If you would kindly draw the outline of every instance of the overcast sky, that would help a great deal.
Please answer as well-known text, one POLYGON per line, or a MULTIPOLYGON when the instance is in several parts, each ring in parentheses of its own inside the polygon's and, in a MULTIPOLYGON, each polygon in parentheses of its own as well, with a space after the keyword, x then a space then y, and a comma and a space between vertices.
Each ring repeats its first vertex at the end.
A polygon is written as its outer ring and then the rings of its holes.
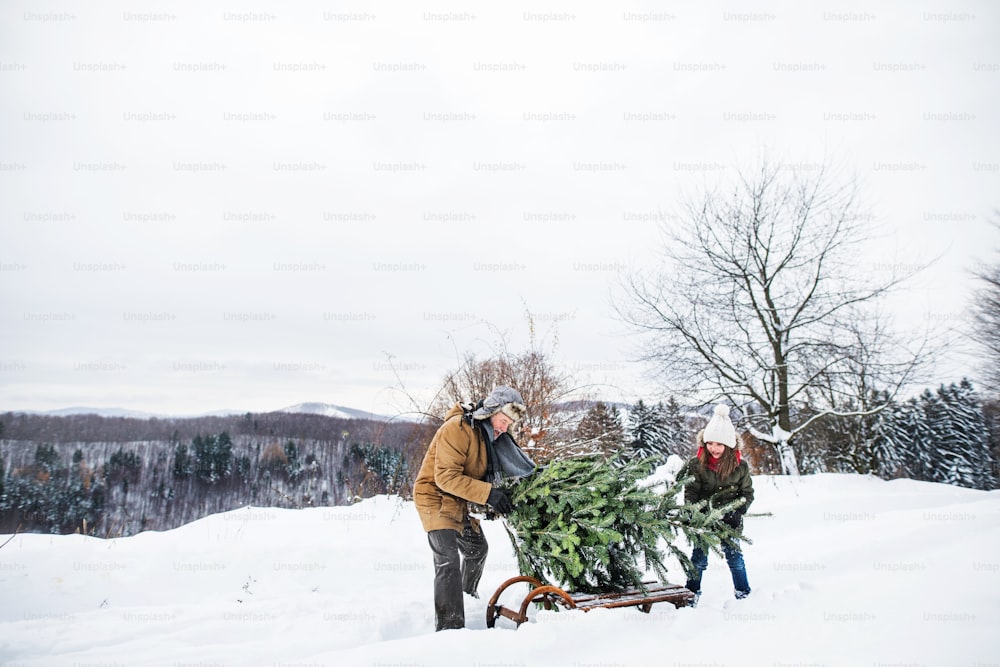
MULTIPOLYGON (((873 273, 941 257, 889 305, 904 328, 931 322, 964 326, 975 263, 994 260, 1000 240, 989 222, 1000 202, 1000 5, 983 2, 661 2, 639 3, 61 2, 3 2, 0 13, 0 410, 111 406, 167 414, 193 414, 222 409, 262 411, 313 400, 390 414, 405 408, 394 368, 415 397, 426 397, 466 351, 486 356, 504 337, 515 350, 528 345, 527 311, 533 312, 542 346, 562 365, 615 401, 656 396, 612 307, 619 273, 652 264, 661 234, 658 221, 676 215, 682 193, 712 186, 764 154, 807 172, 827 159, 857 174, 878 243, 857 267, 873 273)), ((951 381, 973 370, 967 358, 940 369, 938 381, 951 381)))

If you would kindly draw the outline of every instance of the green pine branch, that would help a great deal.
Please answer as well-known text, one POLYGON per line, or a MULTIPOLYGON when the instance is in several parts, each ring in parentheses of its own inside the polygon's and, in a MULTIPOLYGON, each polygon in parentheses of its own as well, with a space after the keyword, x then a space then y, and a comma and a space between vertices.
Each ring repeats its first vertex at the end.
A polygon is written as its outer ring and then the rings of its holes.
POLYGON ((648 460, 623 463, 596 455, 556 461, 529 478, 514 485, 511 490, 515 511, 507 517, 506 526, 522 573, 580 592, 602 592, 640 585, 649 570, 661 581, 667 581, 666 557, 674 556, 686 571, 692 567, 689 558, 679 543, 679 538, 719 553, 724 540, 742 540, 737 532, 722 522, 723 515, 742 504, 742 500, 716 507, 703 503, 686 505, 678 501, 685 480, 679 480, 661 490, 639 485, 652 472, 648 460))

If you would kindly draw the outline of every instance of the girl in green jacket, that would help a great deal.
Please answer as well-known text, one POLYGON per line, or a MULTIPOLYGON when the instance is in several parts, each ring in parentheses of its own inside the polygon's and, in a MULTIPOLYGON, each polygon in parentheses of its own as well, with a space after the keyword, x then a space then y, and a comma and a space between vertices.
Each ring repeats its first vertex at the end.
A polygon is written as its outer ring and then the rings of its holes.
MULTIPOLYGON (((749 467, 736 446, 736 434, 734 425, 730 419, 728 406, 718 405, 704 430, 697 434, 698 454, 689 460, 679 472, 678 478, 692 476, 693 480, 686 485, 684 495, 685 503, 693 503, 708 499, 715 506, 727 504, 739 498, 746 500, 741 506, 725 515, 723 521, 738 531, 742 531, 743 517, 754 498, 754 494, 749 467)), ((726 539, 721 546, 730 570, 737 599, 745 598, 750 592, 744 560, 738 541, 726 539)), ((706 550, 696 545, 690 558, 695 569, 690 575, 686 587, 696 594, 695 603, 700 596, 702 574, 707 567, 708 557, 706 550)))

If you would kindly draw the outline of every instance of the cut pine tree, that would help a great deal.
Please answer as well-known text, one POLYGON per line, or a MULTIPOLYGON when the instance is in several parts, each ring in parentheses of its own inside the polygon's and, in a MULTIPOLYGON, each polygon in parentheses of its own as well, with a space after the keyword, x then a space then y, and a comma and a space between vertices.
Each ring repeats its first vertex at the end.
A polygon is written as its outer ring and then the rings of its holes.
POLYGON ((673 555, 687 572, 692 567, 685 549, 695 543, 718 553, 723 540, 744 540, 739 534, 722 522, 723 515, 742 504, 742 500, 712 508, 705 502, 685 506, 681 500, 684 478, 663 486, 648 486, 642 483, 652 472, 648 461, 635 460, 624 463, 592 455, 555 461, 533 475, 514 484, 510 489, 515 510, 504 520, 522 574, 558 584, 567 590, 579 592, 607 592, 642 586, 650 571, 663 583, 667 583, 666 556, 673 555), (687 544, 678 544, 680 535, 686 538, 687 544))

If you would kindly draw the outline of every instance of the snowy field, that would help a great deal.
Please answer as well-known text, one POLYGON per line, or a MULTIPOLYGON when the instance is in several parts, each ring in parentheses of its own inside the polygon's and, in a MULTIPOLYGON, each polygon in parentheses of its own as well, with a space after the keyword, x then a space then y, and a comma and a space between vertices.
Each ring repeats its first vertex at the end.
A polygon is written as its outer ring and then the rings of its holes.
MULTIPOLYGON (((485 628, 485 603, 502 581, 518 573, 508 539, 500 523, 485 524, 492 549, 478 599, 467 598, 467 630, 433 633, 431 554, 411 503, 383 496, 349 507, 291 510, 251 508, 215 515, 171 531, 111 540, 75 536, 18 535, 0 550, 0 665, 346 666, 397 667, 460 665, 482 667, 542 665, 579 667, 716 665, 985 666, 1000 663, 1000 494, 904 480, 888 482, 860 476, 818 475, 799 479, 756 477, 758 498, 747 521, 747 533, 755 542, 744 550, 754 594, 745 601, 734 601, 725 562, 712 556, 700 605, 692 610, 657 604, 648 615, 633 609, 534 613, 528 625, 485 628)), ((684 580, 676 564, 671 569, 678 584, 684 580)))

